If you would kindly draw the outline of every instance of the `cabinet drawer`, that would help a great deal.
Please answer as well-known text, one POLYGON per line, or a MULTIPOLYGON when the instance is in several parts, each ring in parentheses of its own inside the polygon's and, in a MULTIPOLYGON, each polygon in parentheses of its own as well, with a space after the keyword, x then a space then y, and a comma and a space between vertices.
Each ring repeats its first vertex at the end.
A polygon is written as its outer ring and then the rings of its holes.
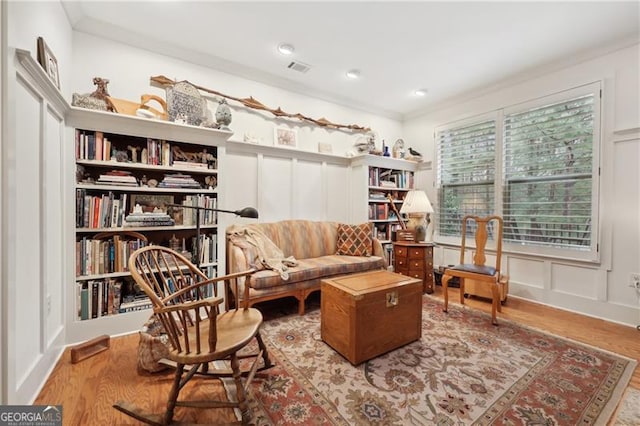
POLYGON ((424 270, 425 264, 425 263, 424 259, 409 259, 407 262, 409 269, 417 269, 424 270))
POLYGON ((423 248, 410 248, 408 251, 408 255, 409 259, 418 259, 422 258, 422 260, 425 256, 425 252, 423 248))
POLYGON ((395 267, 394 270, 394 272, 404 275, 409 276, 409 272, 407 268, 405 267, 395 267))
POLYGON ((407 256, 407 249, 404 247, 400 247, 396 246, 395 248, 394 246, 394 254, 396 258, 406 258, 407 256))
POLYGON ((405 275, 422 280, 424 279, 424 275, 423 271, 419 270, 414 270, 410 269, 405 275))
POLYGON ((395 266, 398 268, 402 268, 400 267, 407 268, 408 266, 408 261, 405 259, 396 257, 395 262, 395 266))

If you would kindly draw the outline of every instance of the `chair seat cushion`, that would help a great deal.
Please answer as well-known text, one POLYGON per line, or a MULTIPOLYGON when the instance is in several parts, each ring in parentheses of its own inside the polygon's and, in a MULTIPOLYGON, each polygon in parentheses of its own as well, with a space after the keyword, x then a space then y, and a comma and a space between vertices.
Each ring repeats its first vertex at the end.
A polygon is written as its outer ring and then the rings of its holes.
POLYGON ((460 264, 448 269, 465 272, 474 273, 491 276, 495 275, 496 271, 495 267, 470 264, 460 264))

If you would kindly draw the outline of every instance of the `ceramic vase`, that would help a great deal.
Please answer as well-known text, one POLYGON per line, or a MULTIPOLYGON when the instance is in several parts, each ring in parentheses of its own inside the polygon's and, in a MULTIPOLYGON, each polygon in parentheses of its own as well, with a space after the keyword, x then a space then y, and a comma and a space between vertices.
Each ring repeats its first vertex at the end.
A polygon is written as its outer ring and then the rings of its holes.
POLYGON ((221 130, 230 130, 228 126, 232 120, 232 116, 231 111, 226 101, 226 99, 222 99, 217 107, 215 115, 216 121, 220 126, 221 130))

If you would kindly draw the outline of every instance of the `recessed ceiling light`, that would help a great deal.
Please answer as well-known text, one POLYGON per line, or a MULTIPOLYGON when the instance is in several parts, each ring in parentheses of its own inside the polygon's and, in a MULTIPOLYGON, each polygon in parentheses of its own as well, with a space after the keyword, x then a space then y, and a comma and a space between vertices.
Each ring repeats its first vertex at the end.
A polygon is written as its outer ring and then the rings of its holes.
POLYGON ((291 55, 295 50, 294 46, 290 44, 286 43, 282 43, 278 45, 278 50, 281 54, 286 55, 291 55))
POLYGON ((361 74, 359 70, 355 69, 353 69, 346 72, 346 76, 351 79, 357 79, 359 78, 361 74))
POLYGON ((415 90, 414 94, 417 96, 425 96, 427 93, 427 89, 417 89, 419 90, 415 90))

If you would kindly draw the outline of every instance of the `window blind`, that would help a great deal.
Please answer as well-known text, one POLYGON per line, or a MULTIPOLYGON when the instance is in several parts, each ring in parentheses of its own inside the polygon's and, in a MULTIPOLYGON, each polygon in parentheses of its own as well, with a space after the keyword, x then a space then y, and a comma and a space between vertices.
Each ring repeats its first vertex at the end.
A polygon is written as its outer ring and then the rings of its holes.
POLYGON ((443 130, 437 133, 437 167, 438 201, 436 222, 439 236, 459 236, 461 231, 462 219, 465 215, 470 214, 485 216, 494 212, 496 120, 487 120, 481 122, 443 130))
POLYGON ((504 124, 503 161, 503 194, 504 242, 589 250, 592 242, 592 176, 593 167, 594 95, 590 94, 512 114, 505 115, 504 124))

